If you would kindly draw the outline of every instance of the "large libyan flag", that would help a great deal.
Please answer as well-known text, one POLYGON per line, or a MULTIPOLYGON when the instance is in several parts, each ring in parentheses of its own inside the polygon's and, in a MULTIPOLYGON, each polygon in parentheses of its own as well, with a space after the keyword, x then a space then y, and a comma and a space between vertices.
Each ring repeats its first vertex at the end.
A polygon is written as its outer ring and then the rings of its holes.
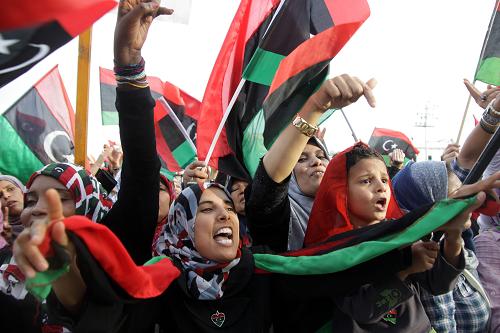
POLYGON ((56 66, 23 95, 19 100, 0 116, 0 172, 18 177, 21 181, 26 182, 32 173, 38 170, 45 165, 54 162, 73 162, 74 148, 74 112, 67 95, 60 75, 56 66))
POLYGON ((500 0, 497 0, 495 6, 490 22, 488 31, 485 38, 482 55, 478 68, 476 72, 475 79, 480 81, 498 86, 500 86, 500 0))
POLYGON ((27 71, 48 55, 84 31, 102 16, 117 4, 112 0, 39 0, 37 1, 2 1, 1 6, 0 33, 0 88, 15 79, 27 71))
POLYGON ((281 2, 268 0, 247 0, 242 1, 229 30, 211 75, 204 97, 198 125, 198 139, 197 143, 199 158, 205 158, 210 144, 224 112, 241 79, 247 80, 238 96, 225 127, 212 156, 211 164, 227 174, 241 178, 239 170, 231 169, 235 164, 229 164, 231 156, 245 166, 247 172, 252 175, 259 158, 272 144, 277 136, 292 119, 306 100, 326 77, 330 60, 338 53, 369 15, 369 8, 365 0, 308 0, 300 1, 286 0, 281 2))

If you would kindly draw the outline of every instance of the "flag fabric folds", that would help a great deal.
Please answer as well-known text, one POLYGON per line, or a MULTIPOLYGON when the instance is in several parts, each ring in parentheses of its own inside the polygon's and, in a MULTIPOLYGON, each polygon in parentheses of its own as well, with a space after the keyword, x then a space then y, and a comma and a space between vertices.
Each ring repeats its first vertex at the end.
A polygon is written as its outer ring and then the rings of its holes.
POLYGON ((486 35, 483 47, 482 57, 480 60, 478 68, 475 74, 475 79, 487 83, 498 86, 500 86, 500 1, 497 0, 491 19, 489 30, 486 35))
POLYGON ((382 155, 387 155, 395 149, 397 148, 402 150, 405 154, 407 159, 416 160, 416 155, 419 155, 419 150, 414 146, 409 138, 404 134, 400 132, 388 129, 379 128, 375 128, 372 133, 371 137, 368 143, 369 146, 378 152, 382 155))
MULTIPOLYGON (((196 159, 196 149, 193 141, 196 137, 196 122, 200 107, 200 102, 176 86, 168 82, 162 82, 159 78, 152 76, 147 77, 152 96, 156 101, 154 112, 157 150, 162 166, 161 171, 169 178, 186 167, 190 163, 196 159)), ((116 82, 113 71, 100 67, 101 104, 103 125, 118 125, 118 113, 115 106, 116 92, 116 82)))
POLYGON ((242 2, 230 28, 206 89, 198 129, 198 150, 200 158, 204 158, 223 113, 241 77, 247 80, 238 97, 226 124, 225 130, 216 147, 211 164, 228 174, 232 174, 231 170, 223 170, 219 164, 230 154, 240 162, 245 161, 245 167, 252 175, 255 163, 265 152, 307 99, 326 78, 329 63, 369 15, 369 8, 365 0, 348 1, 331 0, 283 1, 279 7, 277 2, 255 0, 242 2), (252 16, 252 9, 259 1, 261 10, 258 15, 252 16), (235 40, 234 34, 239 34, 239 38, 235 40), (246 14, 246 21, 240 18, 246 14))
POLYGON ((81 1, 59 0, 46 0, 44 1, 6 2, 2 3, 2 19, 0 23, 0 88, 27 71, 52 52, 62 46, 81 33, 117 4, 112 0, 89 0, 81 1))
POLYGON ((0 147, 0 172, 16 176, 25 183, 32 173, 40 169, 44 165, 55 162, 73 162, 74 148, 74 112, 67 95, 60 75, 56 66, 40 80, 0 117, 0 139, 2 143, 0 147))

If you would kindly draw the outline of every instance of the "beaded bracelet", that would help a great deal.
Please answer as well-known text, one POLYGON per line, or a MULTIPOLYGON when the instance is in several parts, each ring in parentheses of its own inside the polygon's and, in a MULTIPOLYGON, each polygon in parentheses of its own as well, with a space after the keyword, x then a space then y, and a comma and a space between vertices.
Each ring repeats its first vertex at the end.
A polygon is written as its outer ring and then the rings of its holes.
POLYGON ((498 118, 500 118, 500 111, 495 110, 495 107, 494 109, 493 105, 495 101, 496 100, 492 100, 488 105, 485 112, 486 112, 493 117, 498 118))
POLYGON ((118 64, 115 60, 114 72, 116 81, 118 85, 129 85, 133 87, 140 88, 144 88, 148 87, 148 83, 145 71, 145 62, 142 56, 140 62, 137 64, 125 65, 125 66, 118 64))

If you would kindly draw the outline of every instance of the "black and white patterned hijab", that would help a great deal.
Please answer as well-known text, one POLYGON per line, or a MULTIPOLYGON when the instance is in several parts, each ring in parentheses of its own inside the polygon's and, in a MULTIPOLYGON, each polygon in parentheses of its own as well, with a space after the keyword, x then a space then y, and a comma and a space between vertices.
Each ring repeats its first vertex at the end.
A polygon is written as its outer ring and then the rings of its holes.
POLYGON ((192 297, 202 300, 212 300, 222 298, 224 291, 224 283, 228 280, 230 271, 233 267, 237 266, 240 261, 241 255, 241 241, 239 246, 236 258, 229 262, 225 263, 219 263, 202 257, 197 251, 194 245, 194 235, 196 215, 200 199, 204 190, 211 187, 217 187, 224 191, 231 201, 231 196, 223 186, 215 183, 200 184, 192 185, 184 189, 173 203, 170 209, 167 221, 161 234, 156 243, 156 249, 157 253, 169 256, 176 260, 182 265, 183 273, 186 278, 187 284, 187 289, 190 293, 192 297))

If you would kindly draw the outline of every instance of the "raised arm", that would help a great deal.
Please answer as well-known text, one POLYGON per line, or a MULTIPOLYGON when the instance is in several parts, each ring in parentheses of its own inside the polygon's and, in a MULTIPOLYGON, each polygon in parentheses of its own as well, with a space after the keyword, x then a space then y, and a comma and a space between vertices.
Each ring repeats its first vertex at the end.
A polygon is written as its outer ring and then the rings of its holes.
POLYGON ((157 221, 158 209, 159 179, 160 164, 156 150, 153 109, 155 104, 147 84, 144 68, 144 62, 141 55, 141 49, 146 39, 148 30, 154 17, 161 14, 171 14, 172 10, 160 7, 156 1, 126 0, 120 2, 115 33, 114 46, 115 68, 118 81, 116 106, 119 114, 120 134, 124 157, 122 169, 121 184, 117 201, 102 223, 109 227, 119 238, 137 264, 142 264, 151 257, 150 249, 157 221))
POLYGON ((472 131, 466 139, 458 155, 457 160, 459 166, 464 169, 470 169, 472 168, 494 132, 498 126, 498 123, 500 119, 500 87, 491 87, 482 93, 473 85, 469 81, 465 80, 464 82, 471 95, 479 106, 486 110, 480 122, 472 131))
MULTIPOLYGON (((363 95, 364 95, 371 107, 375 107, 375 101, 372 91, 376 83, 373 79, 365 83, 356 77, 352 77, 344 73, 343 75, 335 77, 324 82, 320 89, 309 98, 297 115, 310 125, 317 126, 319 120, 323 113, 328 110, 333 108, 338 109, 354 103, 363 95)), ((290 123, 279 136, 264 157, 263 162, 266 171, 272 180, 279 183, 286 179, 292 171, 308 141, 309 137, 303 134, 290 123)))

